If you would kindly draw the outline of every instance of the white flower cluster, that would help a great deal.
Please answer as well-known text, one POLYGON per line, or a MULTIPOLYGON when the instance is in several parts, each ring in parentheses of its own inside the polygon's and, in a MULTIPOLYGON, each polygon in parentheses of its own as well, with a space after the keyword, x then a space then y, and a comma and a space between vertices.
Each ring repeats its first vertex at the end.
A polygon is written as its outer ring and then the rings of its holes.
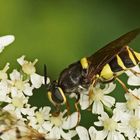
MULTIPOLYGON (((17 137, 23 137, 24 140, 32 139, 35 140, 39 140, 39 135, 43 140, 43 138, 50 139, 58 139, 62 138, 66 139, 70 139, 76 135, 76 130, 70 130, 76 126, 78 119, 78 113, 76 112, 72 114, 68 117, 66 115, 66 111, 60 113, 59 116, 55 117, 51 114, 51 109, 48 105, 42 108, 38 108, 34 106, 31 106, 28 101, 31 96, 33 96, 33 90, 36 89, 40 88, 45 82, 44 81, 44 77, 36 73, 36 70, 35 65, 38 60, 36 59, 32 62, 26 60, 24 55, 17 59, 17 61, 21 66, 20 70, 15 69, 10 73, 8 75, 9 64, 8 62, 2 70, 0 70, 0 108, 1 106, 0 115, 0 139, 5 140, 15 140, 19 138, 17 137), (20 134, 12 133, 16 130, 17 131, 21 130, 20 134), (31 130, 33 134, 28 135, 31 130), (10 112, 11 116, 9 114, 10 112), (37 132, 34 131, 36 130, 37 132)), ((3 48, 8 45, 14 41, 14 36, 5 36, 0 38, 0 47, 2 53, 3 48)), ((49 82, 49 78, 48 78, 46 83, 48 84, 49 82)))
MULTIPOLYGON (((44 83, 44 77, 36 73, 35 65, 38 60, 36 59, 32 62, 26 60, 24 55, 17 59, 17 61, 21 66, 20 70, 15 69, 10 73, 8 73, 9 65, 11 64, 7 63, 5 66, 0 72, 0 108, 1 106, 0 115, 0 139, 5 140, 43 140, 48 139, 52 140, 59 139, 72 140, 70 139, 91 140, 126 140, 124 139, 133 140, 140 140, 140 88, 129 89, 129 93, 125 93, 125 102, 120 102, 116 101, 115 98, 108 94, 110 94, 116 88, 116 84, 113 83, 105 84, 103 88, 101 84, 97 84, 96 87, 91 87, 89 91, 84 91, 80 96, 80 107, 83 112, 91 108, 91 112, 93 116, 96 114, 98 121, 95 122, 94 119, 92 124, 86 129, 82 124, 82 116, 79 118, 78 112, 73 112, 71 115, 67 116, 67 111, 60 112, 59 116, 53 116, 51 113, 51 106, 45 106, 40 108, 33 106, 29 104, 29 99, 33 94, 34 89, 39 89, 44 83), (80 120, 80 124, 76 124, 79 122, 80 120)), ((135 75, 130 71, 125 72, 128 76, 128 84, 135 86, 140 86, 140 76, 135 75)), ((0 38, 0 52, 9 44, 14 41, 14 36, 5 36, 0 38)), ((133 69, 140 73, 140 69, 138 65, 133 69)), ((47 82, 48 83, 50 82, 48 77, 47 82)))

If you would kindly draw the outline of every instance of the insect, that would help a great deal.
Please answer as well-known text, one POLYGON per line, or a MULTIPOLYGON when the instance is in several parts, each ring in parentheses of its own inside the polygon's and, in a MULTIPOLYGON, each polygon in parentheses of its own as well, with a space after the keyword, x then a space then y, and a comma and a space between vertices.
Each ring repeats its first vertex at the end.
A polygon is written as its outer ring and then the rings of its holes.
MULTIPOLYGON (((106 45, 102 48, 89 57, 85 57, 78 61, 70 65, 61 72, 58 81, 54 81, 47 85, 48 87, 48 95, 49 99, 56 107, 56 112, 59 114, 61 104, 65 104, 67 105, 67 109, 69 110, 69 106, 68 102, 66 98, 66 95, 70 95, 72 93, 76 93, 77 97, 75 104, 75 107, 77 111, 79 111, 77 106, 79 101, 80 97, 81 90, 85 89, 89 89, 91 86, 95 86, 97 82, 101 82, 106 83, 116 80, 123 86, 126 91, 128 91, 126 85, 117 77, 126 71, 127 70, 131 70, 134 74, 138 74, 130 68, 135 67, 140 61, 140 53, 136 52, 132 49, 128 47, 128 45, 140 32, 140 28, 138 28, 123 35, 117 39, 106 45)), ((44 74, 47 75, 46 69, 46 65, 44 68, 44 74)), ((48 76, 45 76, 45 80, 46 78, 48 76)))
POLYGON ((8 138, 9 140, 10 136, 13 140, 15 137, 15 140, 56 140, 54 139, 47 139, 43 136, 45 135, 40 133, 39 132, 27 124, 24 123, 26 122, 23 122, 8 112, 3 110, 4 109, 0 109, 0 139, 8 138), (14 135, 11 136, 9 135, 10 133, 14 135))

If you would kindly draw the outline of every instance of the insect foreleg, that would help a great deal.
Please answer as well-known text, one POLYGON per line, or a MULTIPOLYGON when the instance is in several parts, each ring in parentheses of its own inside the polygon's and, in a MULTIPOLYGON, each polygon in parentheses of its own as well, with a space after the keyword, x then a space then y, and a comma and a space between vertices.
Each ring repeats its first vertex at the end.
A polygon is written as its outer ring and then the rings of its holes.
POLYGON ((70 114, 70 105, 68 101, 69 100, 66 100, 66 104, 67 112, 67 116, 71 115, 70 114))
POLYGON ((57 104, 55 105, 56 111, 51 114, 55 117, 59 116, 60 112, 60 106, 61 108, 60 104, 57 104))
POLYGON ((78 92, 77 93, 76 92, 77 98, 74 105, 76 110, 78 113, 78 119, 77 126, 79 124, 80 120, 80 111, 78 107, 79 102, 80 98, 80 93, 78 92))

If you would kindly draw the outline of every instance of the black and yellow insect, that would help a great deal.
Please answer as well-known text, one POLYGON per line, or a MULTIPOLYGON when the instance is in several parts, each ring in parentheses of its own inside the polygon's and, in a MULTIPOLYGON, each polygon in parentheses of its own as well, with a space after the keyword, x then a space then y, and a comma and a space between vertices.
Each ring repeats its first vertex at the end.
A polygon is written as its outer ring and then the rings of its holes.
POLYGON ((80 97, 81 89, 85 89, 89 90, 90 86, 95 86, 97 82, 110 82, 114 80, 118 80, 123 87, 127 90, 127 89, 123 83, 118 77, 121 74, 125 72, 123 71, 129 70, 127 69, 132 70, 133 73, 136 74, 131 68, 139 64, 140 60, 140 53, 136 52, 132 49, 128 47, 128 45, 140 32, 140 28, 139 28, 125 34, 117 39, 108 44, 89 57, 85 57, 78 61, 70 65, 60 73, 60 75, 58 79, 58 81, 54 81, 48 85, 48 96, 51 102, 57 107, 57 111, 59 112, 59 106, 66 103, 68 107, 68 102, 66 98, 66 95, 70 95, 72 93, 76 93, 77 95, 77 99, 75 105, 75 106, 78 111, 77 105, 80 97))

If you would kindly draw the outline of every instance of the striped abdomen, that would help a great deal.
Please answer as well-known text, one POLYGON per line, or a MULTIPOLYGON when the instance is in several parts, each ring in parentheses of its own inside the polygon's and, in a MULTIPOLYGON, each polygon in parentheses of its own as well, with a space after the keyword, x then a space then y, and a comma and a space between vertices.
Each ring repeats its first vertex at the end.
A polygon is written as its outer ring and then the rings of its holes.
POLYGON ((104 66, 99 75, 100 75, 101 79, 108 80, 106 81, 113 79, 115 75, 116 76, 117 74, 117 76, 124 72, 124 71, 129 69, 137 65, 140 61, 140 53, 138 53, 134 51, 130 48, 127 45, 126 48, 118 54, 108 63, 104 66))

